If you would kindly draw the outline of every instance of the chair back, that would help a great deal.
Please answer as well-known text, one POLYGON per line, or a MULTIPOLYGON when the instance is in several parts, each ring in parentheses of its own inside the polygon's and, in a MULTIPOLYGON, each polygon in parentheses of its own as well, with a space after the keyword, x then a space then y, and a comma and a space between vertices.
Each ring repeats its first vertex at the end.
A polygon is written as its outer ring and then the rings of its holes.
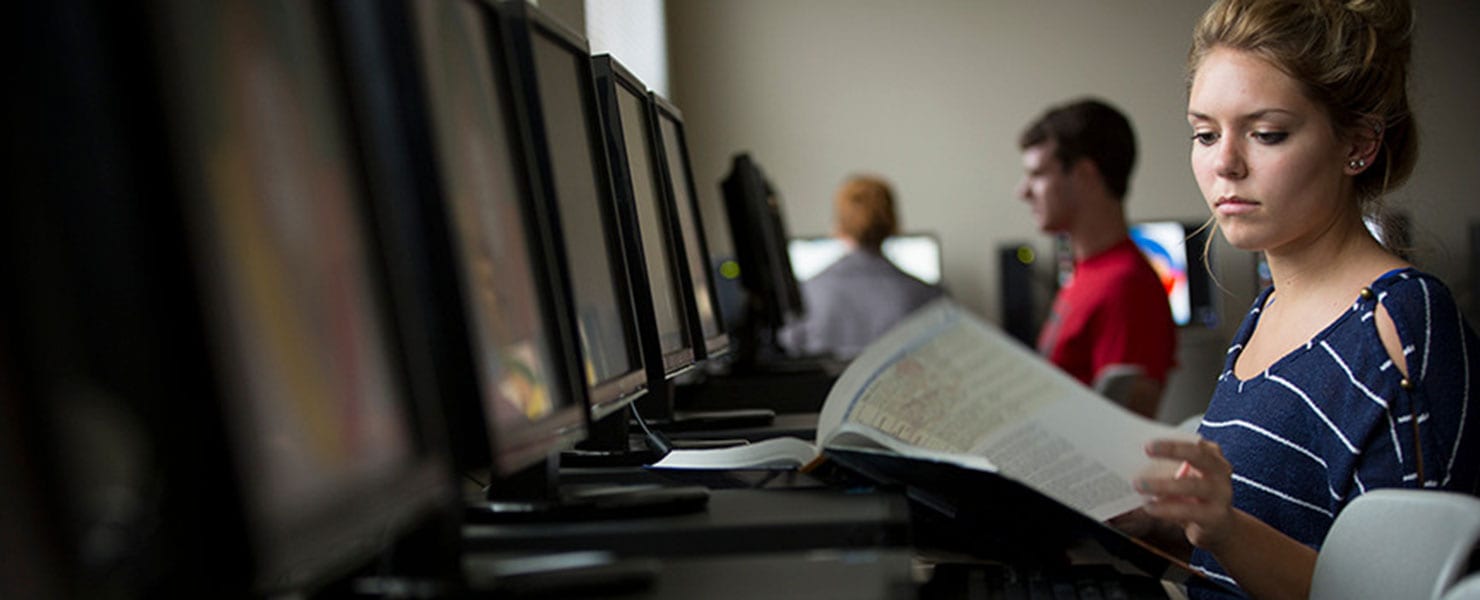
MULTIPOLYGON (((1470 558, 1480 540, 1480 498, 1454 492, 1408 489, 1377 489, 1358 496, 1337 516, 1318 556, 1311 587, 1311 600, 1328 600, 1358 598, 1399 598, 1448 600, 1445 595, 1470 569, 1470 558)), ((1467 586, 1476 589, 1480 582, 1465 581, 1467 586)))

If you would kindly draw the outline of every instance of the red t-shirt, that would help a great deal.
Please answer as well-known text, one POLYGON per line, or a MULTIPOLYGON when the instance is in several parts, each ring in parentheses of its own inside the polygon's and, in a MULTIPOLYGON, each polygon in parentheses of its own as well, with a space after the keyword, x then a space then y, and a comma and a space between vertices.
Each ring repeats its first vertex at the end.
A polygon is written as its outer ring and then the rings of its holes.
POLYGON ((1175 363, 1176 332, 1167 297, 1159 277, 1131 239, 1126 239, 1101 253, 1077 263, 1072 278, 1058 293, 1038 339, 1038 351, 1055 364, 1087 385, 1092 385, 1097 374, 1107 365, 1129 364, 1142 366, 1148 376, 1164 384, 1169 370, 1175 363))

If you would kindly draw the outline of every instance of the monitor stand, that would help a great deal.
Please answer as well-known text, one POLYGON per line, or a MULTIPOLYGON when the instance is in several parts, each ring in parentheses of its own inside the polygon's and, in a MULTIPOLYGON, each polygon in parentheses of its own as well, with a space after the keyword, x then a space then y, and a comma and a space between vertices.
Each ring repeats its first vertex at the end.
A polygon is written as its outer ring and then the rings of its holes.
POLYGON ((638 409, 647 419, 648 424, 659 431, 672 432, 712 431, 722 435, 723 430, 767 427, 774 422, 776 411, 768 408, 752 408, 700 411, 684 411, 675 409, 676 385, 673 381, 668 381, 637 402, 638 409))
POLYGON ((640 417, 630 403, 626 408, 590 422, 586 439, 579 443, 575 449, 564 452, 560 455, 561 467, 584 468, 639 467, 651 464, 663 458, 672 446, 663 434, 640 423, 640 430, 633 430, 633 422, 640 417), (628 417, 629 409, 633 417, 628 417))
POLYGON ((618 519, 664 516, 698 512, 705 509, 709 496, 708 490, 700 486, 678 486, 659 484, 605 484, 561 485, 559 476, 560 462, 558 455, 552 455, 534 466, 509 476, 495 477, 485 489, 482 500, 467 503, 465 511, 465 523, 512 523, 618 519))

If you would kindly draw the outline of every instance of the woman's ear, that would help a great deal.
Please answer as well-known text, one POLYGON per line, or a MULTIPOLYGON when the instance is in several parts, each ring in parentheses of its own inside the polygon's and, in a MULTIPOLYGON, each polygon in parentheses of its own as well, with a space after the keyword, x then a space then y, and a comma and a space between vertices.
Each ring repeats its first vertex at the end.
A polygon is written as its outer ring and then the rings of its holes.
POLYGON ((1345 169, 1348 174, 1354 176, 1364 171, 1369 166, 1375 163, 1376 156, 1382 145, 1383 133, 1383 122, 1375 117, 1370 116, 1361 118, 1349 134, 1349 143, 1345 169))

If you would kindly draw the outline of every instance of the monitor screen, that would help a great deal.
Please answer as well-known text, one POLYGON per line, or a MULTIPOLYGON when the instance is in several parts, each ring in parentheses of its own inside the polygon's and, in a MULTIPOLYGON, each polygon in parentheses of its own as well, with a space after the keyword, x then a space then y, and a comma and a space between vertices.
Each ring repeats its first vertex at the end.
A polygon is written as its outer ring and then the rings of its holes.
MULTIPOLYGON (((900 269, 923 282, 935 285, 940 283, 942 269, 941 248, 938 240, 933 234, 921 233, 910 233, 889 237, 882 245, 883 254, 900 269)), ((788 251, 794 274, 799 282, 805 282, 823 271, 847 252, 845 242, 830 236, 793 237, 788 243, 788 251)))
POLYGON ((636 217, 636 226, 645 263, 656 318, 658 339, 667 374, 693 363, 692 343, 686 326, 684 290, 679 286, 683 257, 674 252, 668 237, 671 231, 658 176, 661 166, 653 152, 656 147, 649 135, 653 130, 646 89, 640 92, 623 85, 616 85, 616 106, 627 163, 625 169, 629 176, 636 217))
POLYGON ((695 196, 696 189, 692 182, 680 113, 664 100, 654 94, 654 103, 657 108, 659 130, 665 169, 666 185, 675 208, 683 245, 701 337, 695 344, 705 351, 705 355, 716 354, 728 347, 728 339, 722 328, 717 300, 714 295, 707 255, 706 236, 695 196))
POLYGON ((181 3, 175 3, 165 18, 167 36, 175 45, 169 91, 182 171, 181 186, 213 355, 222 388, 229 443, 239 471, 247 524, 253 533, 259 585, 275 590, 315 582, 386 545, 411 512, 427 507, 413 500, 429 482, 415 475, 423 455, 385 298, 365 212, 364 191, 347 122, 344 98, 338 90, 325 25, 309 5, 291 2, 181 3))
POLYGON ((1210 280, 1202 255, 1206 232, 1198 232, 1199 226, 1173 221, 1154 221, 1134 224, 1129 227, 1129 235, 1158 274, 1170 304, 1174 321, 1180 326, 1192 324, 1216 325, 1216 314, 1211 305, 1213 294, 1209 288, 1210 280))
POLYGON ((703 225, 715 300, 718 307, 720 323, 728 334, 735 335, 737 326, 743 318, 745 298, 729 216, 726 211, 722 194, 715 193, 714 187, 709 187, 709 193, 697 193, 699 212, 703 225))
POLYGON ((591 391, 592 413, 596 419, 617 410, 647 385, 638 343, 637 324, 615 220, 609 173, 593 83, 590 59, 582 41, 565 37, 560 31, 538 26, 532 28, 531 45, 550 168, 551 189, 557 200, 575 302, 578 329, 584 357, 584 378, 591 391))
POLYGON ((584 390, 571 389, 574 355, 563 338, 561 307, 568 297, 560 290, 552 238, 558 235, 521 179, 524 161, 505 109, 508 91, 493 59, 504 51, 489 38, 488 14, 479 3, 469 2, 413 3, 436 162, 439 170, 451 244, 460 275, 463 306, 467 314, 483 413, 496 472, 507 475, 539 462, 584 436, 584 390))

